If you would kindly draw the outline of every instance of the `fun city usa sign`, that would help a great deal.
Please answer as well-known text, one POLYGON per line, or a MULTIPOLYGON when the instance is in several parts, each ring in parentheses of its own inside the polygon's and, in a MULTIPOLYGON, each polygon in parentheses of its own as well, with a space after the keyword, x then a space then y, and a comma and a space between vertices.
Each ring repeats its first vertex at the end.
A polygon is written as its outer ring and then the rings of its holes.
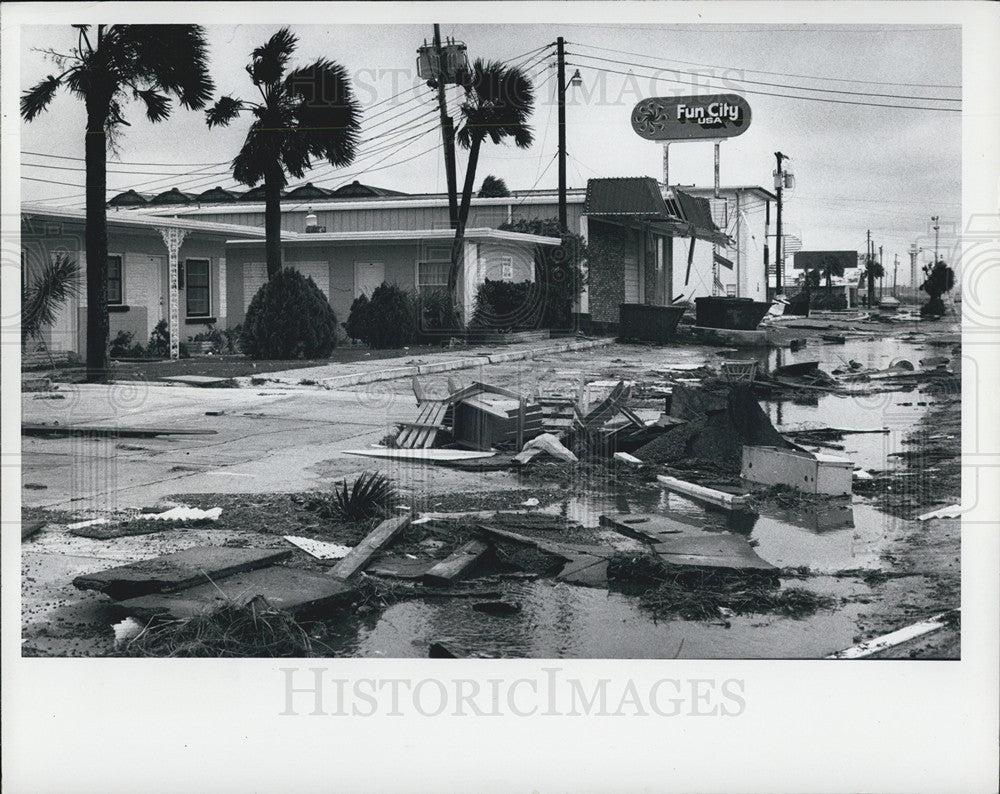
POLYGON ((633 128, 637 134, 648 140, 659 141, 705 140, 734 137, 745 132, 751 122, 751 108, 743 97, 733 94, 673 97, 655 97, 642 100, 634 108, 631 118, 633 128))

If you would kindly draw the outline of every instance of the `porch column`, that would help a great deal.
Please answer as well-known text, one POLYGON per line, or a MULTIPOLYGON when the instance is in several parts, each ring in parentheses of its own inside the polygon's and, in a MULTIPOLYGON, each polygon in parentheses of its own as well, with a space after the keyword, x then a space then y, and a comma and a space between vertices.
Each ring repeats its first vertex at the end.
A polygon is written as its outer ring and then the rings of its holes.
POLYGON ((179 359, 179 280, 178 275, 179 249, 188 231, 172 227, 167 228, 157 227, 168 250, 168 265, 169 269, 168 284, 168 320, 170 351, 170 359, 179 359))

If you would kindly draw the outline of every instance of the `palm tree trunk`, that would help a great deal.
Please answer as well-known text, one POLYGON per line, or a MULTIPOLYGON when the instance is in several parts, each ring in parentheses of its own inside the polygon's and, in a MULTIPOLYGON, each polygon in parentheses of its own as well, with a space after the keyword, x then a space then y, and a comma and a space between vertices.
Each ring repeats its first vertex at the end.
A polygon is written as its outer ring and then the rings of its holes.
POLYGON ((86 199, 85 212, 87 307, 86 359, 87 379, 92 382, 107 379, 107 348, 109 340, 109 320, 107 298, 107 220, 105 199, 106 195, 106 149, 105 126, 109 106, 100 96, 88 95, 86 102, 88 119, 85 146, 86 199))
POLYGON ((459 265, 463 261, 463 251, 464 239, 471 203, 471 199, 482 138, 477 136, 472 138, 463 189, 462 200, 459 210, 459 216, 453 246, 448 281, 448 289, 455 306, 461 305, 457 293, 457 285, 459 265))
POLYGON ((265 189, 265 240, 266 260, 268 279, 272 279, 281 269, 281 175, 280 170, 275 174, 275 167, 270 167, 265 173, 264 183, 265 189))

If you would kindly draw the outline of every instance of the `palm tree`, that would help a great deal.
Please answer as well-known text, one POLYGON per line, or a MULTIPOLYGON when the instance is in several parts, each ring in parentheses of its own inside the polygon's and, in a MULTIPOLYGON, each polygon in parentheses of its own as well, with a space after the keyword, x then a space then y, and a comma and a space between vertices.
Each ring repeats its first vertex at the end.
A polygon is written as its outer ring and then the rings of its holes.
POLYGON ((263 45, 254 49, 246 69, 262 100, 259 104, 224 95, 207 112, 207 126, 227 125, 244 110, 250 110, 255 117, 242 148, 232 162, 234 178, 242 184, 253 186, 263 179, 265 191, 266 254, 268 277, 272 278, 281 268, 280 234, 281 230, 280 202, 282 189, 287 183, 286 173, 300 179, 312 166, 312 157, 321 158, 336 167, 348 166, 354 159, 360 126, 361 110, 353 95, 349 80, 344 67, 325 59, 287 73, 286 66, 299 41, 287 28, 282 28, 263 45))
POLYGON ((90 38, 91 26, 77 24, 77 46, 68 54, 48 51, 62 74, 50 75, 22 94, 19 107, 23 119, 30 122, 48 107, 60 87, 64 86, 85 103, 87 116, 85 144, 86 202, 87 358, 88 380, 103 379, 106 370, 109 327, 107 304, 107 254, 106 167, 108 146, 114 150, 122 126, 130 126, 124 117, 124 106, 130 97, 144 103, 148 120, 159 123, 170 115, 172 94, 189 110, 204 107, 215 89, 207 70, 207 49, 202 28, 195 25, 97 25, 94 41, 90 38))
POLYGON ((58 254, 53 261, 49 262, 28 282, 22 287, 21 300, 21 324, 22 346, 30 340, 35 340, 45 349, 52 364, 52 358, 44 341, 44 328, 54 323, 56 311, 65 304, 68 299, 79 292, 80 269, 76 261, 63 254, 58 254))
POLYGON ((517 67, 507 68, 501 63, 477 59, 466 87, 466 100, 460 108, 464 124, 457 134, 458 144, 469 150, 469 155, 452 254, 448 280, 448 290, 457 304, 456 294, 458 271, 481 145, 488 137, 493 144, 500 144, 510 137, 518 148, 529 148, 533 141, 533 134, 527 123, 534 106, 533 86, 529 78, 517 67))

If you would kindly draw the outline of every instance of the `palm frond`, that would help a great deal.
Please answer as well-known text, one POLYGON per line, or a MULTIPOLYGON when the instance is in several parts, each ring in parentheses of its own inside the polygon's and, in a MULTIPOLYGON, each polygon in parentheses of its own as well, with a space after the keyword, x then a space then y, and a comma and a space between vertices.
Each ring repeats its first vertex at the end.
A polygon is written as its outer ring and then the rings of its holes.
POLYGON ((353 93, 347 72, 343 66, 325 59, 320 59, 309 65, 290 72, 283 83, 284 94, 291 103, 294 122, 294 134, 288 136, 290 142, 295 138, 295 147, 283 159, 293 176, 300 177, 311 165, 309 157, 318 157, 337 167, 345 166, 353 162, 359 138, 362 110, 353 93))
POLYGON ((148 119, 153 122, 158 122, 164 120, 170 115, 171 107, 170 99, 166 96, 158 93, 153 89, 135 91, 135 96, 143 101, 146 107, 146 114, 148 119))
POLYGON ((467 91, 467 98, 460 108, 464 122, 457 135, 458 143, 465 148, 470 148, 474 138, 481 140, 488 138, 497 145, 509 137, 520 148, 528 148, 533 141, 533 134, 528 122, 534 109, 534 91, 532 83, 525 73, 515 67, 507 67, 500 63, 478 59, 475 63, 467 91))
POLYGON ((22 316, 21 321, 22 339, 39 338, 44 327, 53 323, 56 311, 70 298, 79 293, 81 270, 76 261, 65 254, 58 254, 54 260, 43 267, 22 292, 22 316))
POLYGON ((48 107, 62 83, 61 79, 50 74, 43 80, 23 93, 20 100, 20 112, 23 119, 30 122, 48 107))
POLYGON ((276 32, 265 44, 255 48, 252 54, 252 61, 248 69, 252 79, 256 85, 263 85, 277 83, 281 78, 288 62, 298 43, 297 37, 286 27, 276 32))
POLYGON ((117 25, 109 27, 102 42, 102 49, 108 61, 108 70, 119 78, 120 86, 133 85, 176 95, 180 103, 188 109, 201 109, 210 100, 215 86, 209 75, 207 46, 203 27, 196 25, 117 25))
POLYGON ((216 126, 226 126, 241 113, 244 108, 242 101, 231 96, 227 95, 219 98, 214 105, 206 111, 206 120, 209 128, 216 126))

